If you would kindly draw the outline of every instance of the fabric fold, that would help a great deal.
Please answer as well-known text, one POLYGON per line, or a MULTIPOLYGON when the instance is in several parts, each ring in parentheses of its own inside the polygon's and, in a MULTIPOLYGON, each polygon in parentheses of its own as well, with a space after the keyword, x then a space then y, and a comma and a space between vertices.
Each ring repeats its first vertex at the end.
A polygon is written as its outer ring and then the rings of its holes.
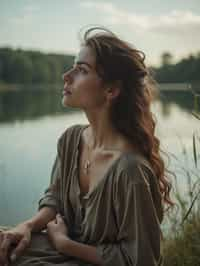
POLYGON ((134 172, 131 177, 124 173, 121 176, 114 194, 114 206, 118 229, 117 239, 116 243, 104 243, 98 246, 97 247, 97 252, 104 262, 103 265, 108 266, 114 265, 127 266, 157 266, 160 259, 160 233, 158 221, 155 216, 155 209, 152 208, 153 204, 150 190, 147 184, 143 182, 138 182, 141 178, 137 176, 141 174, 137 165, 134 172))

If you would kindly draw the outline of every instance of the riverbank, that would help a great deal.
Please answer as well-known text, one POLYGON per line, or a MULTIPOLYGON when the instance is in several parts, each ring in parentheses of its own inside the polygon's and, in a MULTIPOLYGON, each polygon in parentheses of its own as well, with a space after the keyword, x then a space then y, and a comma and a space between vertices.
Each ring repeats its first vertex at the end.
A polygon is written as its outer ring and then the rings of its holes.
POLYGON ((179 228, 179 230, 172 233, 169 236, 165 241, 162 246, 162 252, 164 259, 164 261, 163 266, 199 266, 200 264, 200 215, 194 214, 191 218, 187 220, 186 224, 182 227, 179 228))

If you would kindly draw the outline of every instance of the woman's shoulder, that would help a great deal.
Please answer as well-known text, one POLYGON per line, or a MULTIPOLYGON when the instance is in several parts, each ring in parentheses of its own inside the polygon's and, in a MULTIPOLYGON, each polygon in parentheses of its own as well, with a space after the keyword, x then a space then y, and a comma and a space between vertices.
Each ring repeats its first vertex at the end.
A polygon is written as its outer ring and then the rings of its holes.
POLYGON ((155 174, 152 167, 150 163, 143 155, 131 152, 128 152, 121 156, 117 165, 118 179, 116 180, 120 183, 126 181, 129 185, 130 183, 135 184, 142 183, 148 185, 149 187, 151 180, 149 179, 155 178, 155 174))
POLYGON ((131 189, 134 188, 134 189, 139 188, 144 188, 141 190, 145 193, 150 193, 158 215, 160 222, 163 218, 163 213, 162 202, 159 185, 157 177, 150 163, 147 159, 140 155, 132 153, 128 153, 121 157, 117 165, 117 169, 118 173, 115 177, 115 188, 116 194, 121 193, 120 191, 124 191, 125 193, 131 189))
POLYGON ((81 133, 82 129, 83 129, 87 126, 83 124, 75 124, 65 129, 61 135, 59 136, 57 144, 58 145, 58 149, 63 149, 61 148, 66 147, 70 144, 72 144, 69 146, 72 146, 77 145, 79 137, 81 133))

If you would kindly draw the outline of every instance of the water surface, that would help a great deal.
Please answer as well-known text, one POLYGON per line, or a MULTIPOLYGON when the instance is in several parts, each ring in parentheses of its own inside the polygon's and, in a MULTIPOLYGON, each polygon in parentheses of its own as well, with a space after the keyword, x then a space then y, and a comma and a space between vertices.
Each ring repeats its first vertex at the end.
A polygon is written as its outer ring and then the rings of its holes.
MULTIPOLYGON (((41 196, 48 185, 52 166, 56 153, 57 140, 64 130, 74 124, 80 123, 81 124, 88 123, 85 115, 79 110, 64 109, 61 105, 61 95, 60 90, 35 89, 33 90, 20 90, 0 93, 0 225, 13 225, 31 217, 37 210, 38 201, 41 196)), ((161 143, 161 148, 167 152, 170 156, 170 169, 175 169, 177 173, 180 190, 184 193, 188 186, 186 174, 180 170, 180 165, 190 168, 195 169, 194 164, 192 144, 192 136, 194 132, 199 130, 199 122, 191 113, 193 109, 194 99, 193 95, 187 91, 165 91, 160 94, 160 99, 153 103, 152 110, 157 121, 156 134, 160 139, 161 143), (188 153, 187 159, 183 151, 183 145, 188 153), (175 155, 178 161, 173 158, 171 154, 175 155)))

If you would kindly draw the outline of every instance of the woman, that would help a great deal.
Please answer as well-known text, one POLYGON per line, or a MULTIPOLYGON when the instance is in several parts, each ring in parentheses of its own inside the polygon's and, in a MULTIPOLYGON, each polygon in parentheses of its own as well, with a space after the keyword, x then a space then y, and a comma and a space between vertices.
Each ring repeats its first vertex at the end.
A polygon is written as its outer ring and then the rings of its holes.
POLYGON ((172 205, 169 195, 171 187, 165 176, 165 170, 163 161, 160 155, 159 141, 154 135, 155 125, 150 108, 152 89, 150 85, 150 76, 144 62, 143 54, 107 30, 99 28, 91 28, 85 33, 81 49, 75 60, 73 68, 63 74, 64 85, 63 98, 62 102, 64 106, 79 108, 84 111, 89 121, 89 125, 76 125, 68 128, 58 140, 58 151, 52 172, 51 183, 44 196, 39 202, 39 211, 35 216, 12 229, 1 234, 1 240, 0 259, 5 266, 9 257, 13 265, 93 265, 146 266, 161 265, 160 243, 161 239, 160 224, 163 220, 164 204, 172 205), (46 228, 46 233, 41 231, 46 228))

